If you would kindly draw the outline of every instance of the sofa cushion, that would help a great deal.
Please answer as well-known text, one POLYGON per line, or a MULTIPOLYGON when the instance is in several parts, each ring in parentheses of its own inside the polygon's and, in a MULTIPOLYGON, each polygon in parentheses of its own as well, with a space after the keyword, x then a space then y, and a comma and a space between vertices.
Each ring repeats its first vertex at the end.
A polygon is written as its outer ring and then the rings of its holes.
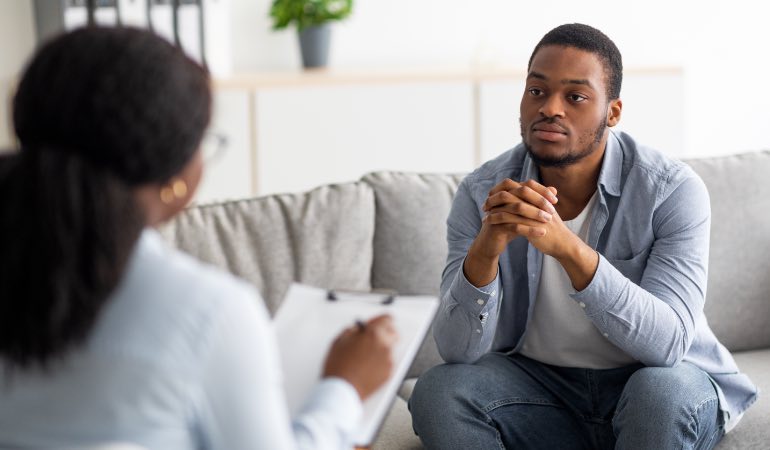
POLYGON ((748 410, 735 429, 728 433, 715 449, 720 450, 767 449, 770 441, 770 401, 766 393, 770 392, 770 349, 735 353, 734 356, 741 371, 747 374, 757 386, 760 392, 758 399, 748 410))
POLYGON ((727 348, 734 351, 770 347, 770 185, 768 178, 770 171, 770 151, 723 157, 695 159, 686 161, 700 176, 706 184, 711 198, 712 218, 708 287, 705 311, 711 327, 716 335, 727 348))
POLYGON ((446 221, 456 189, 463 176, 459 175, 436 175, 390 172, 378 172, 366 175, 362 180, 373 188, 375 194, 376 214, 372 284, 376 288, 397 288, 401 294, 417 294, 438 295, 441 275, 447 257, 446 221))
POLYGON ((369 185, 362 183, 349 183, 321 187, 307 193, 279 195, 188 208, 160 231, 174 245, 200 259, 220 267, 256 285, 262 294, 271 313, 275 312, 292 280, 319 287, 369 291, 372 265, 372 243, 374 231, 374 194, 369 185))
MULTIPOLYGON (((374 239, 374 257, 372 271, 372 286, 376 288, 395 289, 401 294, 411 294, 438 295, 442 271, 445 264, 448 251, 446 240, 446 221, 456 189, 464 175, 424 174, 393 172, 378 172, 366 175, 362 180, 373 188, 375 194, 376 216, 374 239)), ((427 369, 443 361, 437 351, 431 329, 408 374, 409 377, 418 376, 427 369)))

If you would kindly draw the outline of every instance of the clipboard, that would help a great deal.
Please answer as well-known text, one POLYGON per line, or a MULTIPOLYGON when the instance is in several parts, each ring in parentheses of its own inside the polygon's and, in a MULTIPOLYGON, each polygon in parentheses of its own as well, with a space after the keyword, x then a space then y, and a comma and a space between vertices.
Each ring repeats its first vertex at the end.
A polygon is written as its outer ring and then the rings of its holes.
POLYGON ((355 324, 357 320, 365 320, 386 313, 392 316, 399 339, 393 350, 394 370, 388 381, 363 402, 363 415, 357 431, 353 438, 355 446, 364 447, 371 445, 394 400, 399 388, 429 329, 439 305, 438 298, 433 296, 398 296, 394 293, 359 293, 319 289, 295 283, 291 285, 284 301, 274 317, 273 324, 277 337, 290 415, 294 416, 299 412, 314 387, 321 378, 323 363, 334 339, 343 329, 355 324))

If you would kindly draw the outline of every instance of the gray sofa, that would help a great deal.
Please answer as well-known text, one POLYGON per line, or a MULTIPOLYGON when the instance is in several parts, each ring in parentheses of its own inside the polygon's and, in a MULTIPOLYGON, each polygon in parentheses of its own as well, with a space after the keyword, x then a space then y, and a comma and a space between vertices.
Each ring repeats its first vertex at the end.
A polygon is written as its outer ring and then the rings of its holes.
MULTIPOLYGON (((170 242, 197 257, 235 273, 258 286, 271 312, 275 312, 290 282, 297 281, 321 287, 362 290, 391 287, 404 294, 436 294, 446 255, 445 222, 454 192, 463 175, 394 173, 384 172, 368 174, 358 182, 320 187, 307 193, 278 195, 189 208, 161 231, 170 242)), ((711 196, 713 218, 709 278, 706 312, 710 325, 723 344, 733 351, 740 368, 765 392, 770 392, 770 151, 725 157, 695 159, 687 161, 704 180, 711 196)), ((428 368, 441 362, 430 335, 422 348, 373 447, 380 450, 422 448, 413 433, 406 401, 417 377, 428 368)), ((718 449, 770 449, 770 399, 761 396, 736 429, 725 437, 718 449)))

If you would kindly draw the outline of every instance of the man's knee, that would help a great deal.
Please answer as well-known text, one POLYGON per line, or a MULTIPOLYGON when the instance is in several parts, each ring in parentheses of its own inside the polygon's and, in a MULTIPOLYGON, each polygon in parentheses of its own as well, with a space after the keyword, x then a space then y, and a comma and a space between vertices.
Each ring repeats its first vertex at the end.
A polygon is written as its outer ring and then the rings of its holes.
POLYGON ((500 385, 499 378, 505 375, 500 366, 507 364, 504 356, 496 354, 487 354, 473 364, 444 364, 433 367, 419 377, 410 399, 410 405, 414 404, 418 408, 423 406, 433 409, 437 407, 446 407, 451 405, 476 403, 481 402, 487 397, 495 394, 496 389, 489 389, 487 385, 489 383, 496 386, 500 385))
POLYGON ((647 417, 651 420, 669 421, 679 416, 687 416, 696 414, 696 410, 710 402, 718 403, 717 394, 715 389, 705 372, 690 364, 684 363, 672 368, 664 368, 648 367, 640 369, 631 376, 626 384, 618 405, 618 414, 622 414, 630 406, 639 414, 647 417))
POLYGON ((481 414, 479 405, 484 402, 486 394, 480 391, 480 387, 485 385, 483 380, 489 376, 490 368, 476 364, 443 364, 432 368, 419 377, 409 400, 409 407, 412 417, 413 428, 417 434, 423 436, 441 430, 451 429, 466 421, 471 417, 478 418, 481 414))
POLYGON ((462 364, 441 364, 430 369, 419 377, 409 400, 409 405, 413 415, 423 409, 433 411, 448 407, 462 398, 467 398, 471 396, 466 372, 468 372, 469 366, 462 364))
POLYGON ((642 368, 630 377, 621 396, 613 422, 613 428, 617 441, 616 448, 711 448, 714 444, 713 438, 719 430, 719 406, 717 392, 706 373, 690 364, 684 363, 672 368, 642 368))

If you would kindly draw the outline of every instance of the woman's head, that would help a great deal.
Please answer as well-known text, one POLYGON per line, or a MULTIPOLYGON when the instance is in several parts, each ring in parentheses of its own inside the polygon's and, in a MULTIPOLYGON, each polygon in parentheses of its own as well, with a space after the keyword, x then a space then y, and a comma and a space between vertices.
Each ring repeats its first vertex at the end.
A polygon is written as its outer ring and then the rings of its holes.
POLYGON ((13 103, 14 126, 21 146, 20 153, 5 160, 0 168, 0 300, 0 356, 14 367, 44 366, 84 340, 108 297, 120 280, 143 227, 174 215, 189 199, 198 183, 202 166, 198 148, 210 118, 211 97, 207 72, 163 39, 147 31, 128 28, 83 28, 56 38, 41 47, 24 72, 13 103))
POLYGON ((49 148, 73 154, 108 170, 130 186, 152 183, 164 183, 180 172, 196 152, 210 117, 211 100, 208 75, 202 68, 165 40, 147 31, 129 28, 82 28, 53 40, 41 48, 26 69, 15 96, 13 116, 16 133, 25 151, 49 148))

